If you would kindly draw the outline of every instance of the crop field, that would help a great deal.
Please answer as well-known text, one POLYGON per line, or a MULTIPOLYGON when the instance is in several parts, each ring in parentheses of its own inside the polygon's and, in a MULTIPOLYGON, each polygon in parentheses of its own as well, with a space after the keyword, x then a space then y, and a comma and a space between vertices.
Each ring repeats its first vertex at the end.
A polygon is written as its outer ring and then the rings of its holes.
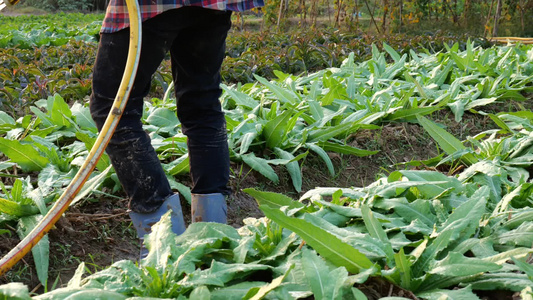
MULTIPOLYGON (((486 299, 533 299, 533 45, 494 45, 475 37, 445 35, 379 37, 324 29, 320 31, 294 31, 284 34, 231 31, 224 64, 221 102, 226 115, 234 196, 229 201, 229 225, 193 222, 180 237, 171 232, 169 216, 163 217, 145 242, 151 253, 141 262, 135 262, 138 248, 126 212, 123 192, 109 160, 105 155, 58 225, 33 248, 31 254, 0 278, 0 299, 387 299, 469 300, 486 299), (112 261, 101 259, 102 253, 113 257, 112 261)), ((102 14, 61 14, 38 16, 0 17, 0 223, 0 255, 4 255, 38 223, 77 173, 98 135, 87 106, 102 14)), ((154 76, 149 96, 146 100, 143 121, 174 190, 181 194, 186 212, 190 198, 187 145, 177 116, 168 60, 164 62, 154 76)))

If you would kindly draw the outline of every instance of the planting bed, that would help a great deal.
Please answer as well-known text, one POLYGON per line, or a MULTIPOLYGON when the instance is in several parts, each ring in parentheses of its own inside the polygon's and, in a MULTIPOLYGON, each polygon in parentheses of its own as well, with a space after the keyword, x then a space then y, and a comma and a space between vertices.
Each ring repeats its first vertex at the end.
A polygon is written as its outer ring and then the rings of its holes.
MULTIPOLYGON (((275 48, 282 37, 273 36, 271 44, 260 36, 230 39, 221 101, 226 112, 231 161, 231 185, 234 192, 228 203, 229 225, 193 223, 182 236, 172 235, 165 217, 146 241, 151 252, 141 266, 135 264, 139 245, 127 216, 125 198, 107 157, 103 157, 87 186, 48 236, 0 280, 0 295, 12 299, 61 299, 91 296, 106 299, 178 298, 233 299, 532 299, 533 191, 531 180, 533 143, 533 46, 492 46, 477 40, 447 43, 453 38, 418 42, 391 39, 371 46, 363 35, 353 44, 354 34, 324 34, 316 38, 301 34, 289 48, 275 48)), ((62 28, 63 35, 47 35, 46 29, 29 34, 0 33, 0 77, 0 152, 1 193, 0 198, 0 255, 6 254, 32 227, 73 177, 97 135, 87 109, 96 20, 82 32, 62 28), (70 34, 84 37, 76 41, 63 37, 70 34)), ((184 211, 188 213, 190 196, 186 142, 177 119, 167 61, 156 73, 143 120, 174 189, 181 194, 184 211)))

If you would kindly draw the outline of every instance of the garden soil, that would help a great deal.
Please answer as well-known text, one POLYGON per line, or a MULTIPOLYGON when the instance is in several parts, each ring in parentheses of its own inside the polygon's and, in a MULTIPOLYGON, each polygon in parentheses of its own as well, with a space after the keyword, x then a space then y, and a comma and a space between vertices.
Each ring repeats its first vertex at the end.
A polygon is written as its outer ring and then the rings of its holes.
MULTIPOLYGON (((319 157, 309 155, 302 164, 303 180, 302 193, 295 192, 288 174, 284 169, 276 169, 281 181, 277 185, 241 164, 232 164, 231 184, 234 193, 228 203, 228 223, 237 228, 243 225, 243 219, 250 217, 259 218, 263 215, 254 199, 241 190, 249 188, 282 193, 296 200, 305 192, 316 187, 360 187, 368 185, 381 176, 400 169, 417 168, 404 163, 432 158, 439 154, 438 148, 430 137, 419 125, 407 123, 390 123, 377 130, 363 130, 355 133, 346 140, 353 146, 363 149, 380 151, 375 155, 364 157, 330 154, 335 167, 336 175, 330 176, 324 163, 319 157)), ((80 263, 84 262, 89 273, 100 270, 117 261, 125 259, 136 260, 139 250, 139 243, 126 211, 127 200, 123 198, 111 198, 103 194, 70 208, 49 234, 51 246, 50 260, 49 291, 54 283, 56 287, 66 285, 80 263)), ((462 140, 495 126, 489 117, 477 114, 466 114, 460 123, 454 122, 454 117, 450 112, 440 111, 430 116, 433 120, 446 126, 447 130, 462 140)), ((26 284, 37 293, 41 293, 46 289, 40 285, 34 269, 30 253, 10 271, 0 278, 0 284, 17 281, 26 284)), ((413 299, 417 299, 413 294, 379 279, 372 279, 358 288, 366 294, 369 299, 378 299, 388 296, 399 296, 413 299)), ((515 294, 506 292, 498 293, 493 292, 479 295, 481 299, 515 300, 520 298, 515 294)), ((14 231, 5 244, 0 244, 0 255, 4 255, 19 242, 14 231)), ((516 107, 508 106, 504 108, 496 106, 487 108, 493 112, 519 110, 524 109, 524 103, 517 103, 516 107)), ((190 205, 183 199, 182 203, 187 225, 190 221, 190 205)), ((188 177, 176 178, 185 185, 189 183, 188 177)), ((528 110, 533 106, 533 96, 527 102, 528 110)), ((439 171, 449 174, 450 170, 444 168, 439 171)))

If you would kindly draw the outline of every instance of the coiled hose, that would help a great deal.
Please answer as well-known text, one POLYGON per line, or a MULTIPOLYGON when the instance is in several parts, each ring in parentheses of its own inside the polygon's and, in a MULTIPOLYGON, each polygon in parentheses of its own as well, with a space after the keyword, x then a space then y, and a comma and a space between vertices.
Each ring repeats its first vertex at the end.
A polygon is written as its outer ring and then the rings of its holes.
POLYGON ((0 276, 4 274, 9 270, 33 248, 48 232, 60 218, 91 174, 115 130, 126 104, 133 85, 138 66, 140 55, 142 34, 140 9, 137 0, 126 0, 127 9, 130 21, 130 41, 126 66, 123 77, 113 104, 105 123, 84 163, 74 178, 59 198, 46 215, 28 235, 14 248, 0 260, 0 276))

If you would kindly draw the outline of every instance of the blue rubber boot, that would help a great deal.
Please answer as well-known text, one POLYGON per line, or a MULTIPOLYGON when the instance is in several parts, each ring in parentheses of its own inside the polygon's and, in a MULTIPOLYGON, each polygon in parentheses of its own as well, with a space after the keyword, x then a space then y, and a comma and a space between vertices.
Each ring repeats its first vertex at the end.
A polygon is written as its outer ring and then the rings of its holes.
POLYGON ((211 194, 192 194, 191 201, 191 212, 192 222, 213 222, 227 224, 227 211, 226 196, 220 193, 213 193, 211 194))
POLYGON ((141 241, 140 258, 141 259, 145 258, 148 254, 148 250, 144 247, 144 236, 151 233, 151 227, 160 220, 163 215, 170 210, 172 210, 171 217, 172 231, 178 235, 182 234, 186 229, 181 206, 180 199, 178 194, 173 194, 167 198, 161 206, 155 211, 151 213, 142 213, 130 212, 129 215, 141 241))

